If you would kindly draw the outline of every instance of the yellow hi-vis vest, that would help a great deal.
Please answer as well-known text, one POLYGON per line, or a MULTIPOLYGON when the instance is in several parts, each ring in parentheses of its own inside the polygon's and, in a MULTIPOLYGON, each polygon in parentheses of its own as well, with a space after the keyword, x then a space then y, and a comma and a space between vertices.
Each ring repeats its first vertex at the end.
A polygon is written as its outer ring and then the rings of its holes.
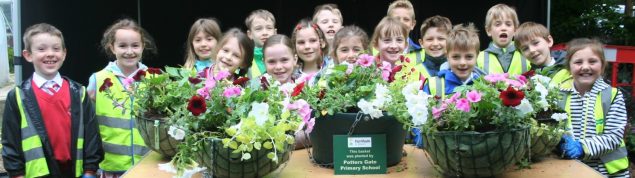
POLYGON ((437 77, 428 78, 427 83, 428 81, 428 88, 430 92, 430 95, 440 97, 442 100, 445 99, 445 79, 437 76, 437 77))
POLYGON ((123 86, 117 77, 113 73, 106 70, 103 70, 96 73, 97 89, 101 86, 106 78, 110 78, 113 84, 110 88, 110 92, 114 98, 123 98, 128 100, 119 102, 123 102, 127 109, 113 107, 113 101, 107 97, 105 92, 96 91, 95 105, 96 118, 98 119, 99 127, 105 154, 104 159, 100 164, 100 168, 108 172, 122 172, 127 170, 133 165, 139 162, 142 156, 149 151, 135 126, 135 121, 131 113, 131 109, 134 102, 134 98, 128 98, 123 86))
MULTIPOLYGON (((617 94, 617 89, 612 87, 607 87, 598 94, 594 106, 594 115, 596 123, 596 133, 600 135, 603 134, 605 122, 605 118, 607 115, 611 104, 615 98, 617 94)), ((600 159, 604 164, 609 174, 613 174, 619 172, 628 168, 629 164, 626 150, 624 141, 622 140, 619 148, 607 154, 600 157, 600 159)), ((570 106, 571 94, 569 93, 564 93, 565 95, 562 100, 565 100, 560 102, 559 101, 560 107, 564 108, 568 115, 567 123, 567 127, 572 128, 571 117, 571 110, 570 106)), ((582 132, 585 133, 586 131, 586 123, 584 123, 584 128, 582 132)), ((589 152, 589 150, 584 146, 584 152, 589 152)))
MULTIPOLYGON (((25 110, 22 98, 25 98, 23 91, 17 87, 15 88, 16 98, 21 119, 21 128, 22 150, 24 153, 25 169, 25 173, 24 177, 29 178, 46 176, 50 174, 42 146, 42 142, 37 132, 33 126, 31 116, 25 110)), ((80 107, 80 115, 78 136, 76 156, 75 167, 75 177, 81 176, 83 172, 83 146, 84 141, 83 137, 84 133, 83 120, 84 122, 83 113, 83 108, 80 107)), ((82 95, 80 101, 83 101, 85 97, 85 89, 83 86, 80 91, 82 95)))
POLYGON ((511 63, 507 71, 504 71, 502 67, 495 54, 486 51, 482 51, 478 54, 477 61, 477 67, 482 69, 486 74, 496 74, 507 73, 511 75, 519 75, 530 70, 531 68, 527 59, 522 56, 520 52, 514 51, 511 63))
POLYGON ((414 64, 415 68, 415 73, 413 74, 421 77, 430 78, 431 76, 428 71, 428 70, 423 64, 423 63, 425 60, 425 51, 422 49, 421 51, 417 51, 409 53, 409 54, 406 56, 412 60, 415 60, 414 64))
POLYGON ((570 73, 567 69, 561 69, 552 76, 548 76, 551 77, 550 85, 557 86, 562 89, 571 89, 573 86, 573 79, 570 73))
POLYGON ((260 71, 260 70, 254 59, 254 60, 249 70, 248 69, 247 77, 251 79, 258 77, 265 73, 267 71, 260 71))

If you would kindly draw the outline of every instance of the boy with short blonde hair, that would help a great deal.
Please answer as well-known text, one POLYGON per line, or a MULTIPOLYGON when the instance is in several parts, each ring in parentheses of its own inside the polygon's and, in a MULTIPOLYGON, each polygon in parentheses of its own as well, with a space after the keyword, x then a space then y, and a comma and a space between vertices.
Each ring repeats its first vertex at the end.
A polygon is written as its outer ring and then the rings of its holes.
POLYGON ((421 47, 409 37, 409 33, 413 30, 416 24, 416 18, 414 8, 411 2, 407 0, 396 0, 390 4, 387 11, 387 16, 398 19, 399 21, 407 26, 408 34, 408 47, 404 53, 407 54, 411 52, 421 50, 421 47))
POLYGON ((514 38, 515 39, 514 43, 523 56, 531 62, 532 69, 538 69, 540 74, 552 78, 551 83, 564 88, 571 87, 570 83, 572 78, 570 72, 564 68, 565 63, 564 56, 557 57, 552 55, 550 49, 552 46, 554 41, 548 29, 543 25, 533 22, 525 22, 519 26, 519 27, 514 38))
POLYGON ((515 46, 512 42, 512 39, 519 24, 517 15, 514 9, 504 4, 498 4, 493 6, 488 10, 485 21, 485 27, 487 35, 492 38, 492 41, 487 48, 479 53, 477 60, 477 67, 481 68, 487 73, 507 73, 515 75, 521 74, 531 69, 528 61, 517 51, 515 46))
POLYGON ((277 30, 275 26, 276 22, 274 15, 270 12, 266 10, 262 9, 258 9, 251 12, 249 16, 245 19, 245 24, 247 28, 247 34, 249 38, 253 40, 254 44, 254 58, 252 64, 256 64, 251 66, 247 75, 250 78, 262 75, 262 74, 266 73, 266 68, 263 61, 263 57, 262 48, 265 41, 271 36, 277 34, 277 30))
POLYGON ((23 38, 25 48, 22 53, 26 60, 33 64, 35 71, 31 77, 11 90, 7 96, 2 122, 2 155, 4 166, 10 177, 94 177, 104 156, 101 139, 93 106, 84 87, 80 84, 66 77, 61 76, 59 71, 66 57, 66 50, 63 36, 60 30, 49 24, 41 23, 27 28, 23 38))

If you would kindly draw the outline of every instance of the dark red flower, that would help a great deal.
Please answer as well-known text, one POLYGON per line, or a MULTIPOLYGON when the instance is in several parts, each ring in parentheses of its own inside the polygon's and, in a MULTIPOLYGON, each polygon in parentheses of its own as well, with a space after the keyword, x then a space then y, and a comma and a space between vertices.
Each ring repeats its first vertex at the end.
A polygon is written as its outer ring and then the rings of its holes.
POLYGON ((147 71, 149 74, 161 74, 164 73, 160 70, 162 69, 156 68, 148 68, 147 71))
POLYGON ((410 63, 410 59, 409 58, 402 55, 399 57, 399 60, 402 62, 410 63))
POLYGON ((435 99, 434 100, 438 101, 442 99, 440 96, 436 95, 435 94, 433 98, 435 99))
POLYGON ((424 76, 420 74, 420 79, 422 82, 421 81, 421 85, 419 89, 419 90, 423 90, 426 82, 427 82, 427 78, 424 76))
POLYGON ((534 76, 535 75, 535 71, 534 70, 530 70, 526 72, 521 74, 522 75, 526 78, 528 79, 534 76))
POLYGON ((246 84, 250 79, 246 77, 241 77, 233 81, 233 85, 239 85, 245 87, 246 84))
POLYGON ((193 95, 195 96, 192 96, 188 103, 188 105, 187 109, 195 116, 199 116, 200 114, 205 112, 207 108, 206 107, 206 103, 204 97, 197 95, 193 95))
POLYGON ((262 76, 260 80, 262 89, 264 90, 268 90, 269 84, 266 77, 264 76, 262 76))
POLYGON ((106 90, 114 84, 112 83, 110 78, 106 78, 101 86, 100 85, 99 91, 102 92, 106 90))
POLYGON ((324 98, 325 94, 325 90, 324 89, 320 91, 318 95, 318 97, 320 100, 324 98))
POLYGON ((291 96, 294 97, 298 95, 302 92, 303 88, 304 88, 305 82, 303 82, 299 84, 294 87, 294 91, 293 91, 291 96))
POLYGON ((525 96, 525 95, 522 91, 516 90, 513 87, 509 86, 508 87, 505 91, 503 91, 501 92, 499 97, 501 98, 504 106, 514 107, 520 105, 521 101, 525 96))
POLYGON ((195 85, 203 81, 199 78, 197 77, 189 77, 188 79, 190 83, 191 83, 195 85))
POLYGON ((146 73, 147 72, 143 70, 139 70, 133 77, 133 78, 135 81, 139 81, 143 78, 145 77, 146 73))
POLYGON ((388 81, 390 83, 394 81, 396 79, 394 78, 396 73, 402 70, 402 65, 398 65, 394 67, 390 73, 388 81))

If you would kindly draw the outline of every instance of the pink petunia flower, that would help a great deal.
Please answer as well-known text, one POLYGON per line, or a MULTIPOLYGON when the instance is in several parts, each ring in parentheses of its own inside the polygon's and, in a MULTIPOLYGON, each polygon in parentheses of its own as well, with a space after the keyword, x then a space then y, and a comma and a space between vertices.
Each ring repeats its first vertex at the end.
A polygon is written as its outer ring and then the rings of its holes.
POLYGON ((122 82, 124 86, 124 88, 128 89, 133 82, 135 82, 135 80, 131 77, 127 77, 129 78, 125 78, 122 82))
POLYGON ((460 99, 459 99, 456 104, 456 108, 459 110, 463 111, 464 112, 469 112, 470 110, 470 105, 468 100, 464 98, 460 99))
POLYGON ((346 63, 348 67, 347 68, 346 73, 347 75, 352 73, 355 66, 353 64, 347 63, 346 63))
POLYGON ((230 74, 228 71, 222 70, 218 72, 214 78, 214 79, 218 81, 219 80, 221 80, 226 78, 231 75, 230 74))
POLYGON ((504 74, 490 74, 485 76, 484 79, 492 83, 497 83, 495 82, 501 81, 507 79, 509 75, 506 73, 502 73, 504 74))
POLYGON ((456 102, 458 98, 459 98, 461 94, 459 93, 455 93, 455 94, 450 97, 450 98, 445 100, 444 104, 450 104, 456 102))
POLYGON ((466 96, 468 101, 472 103, 473 103, 477 102, 481 100, 481 94, 477 91, 473 90, 469 92, 468 92, 466 96))
POLYGON ((209 93, 209 89, 206 87, 202 87, 204 88, 201 88, 197 90, 197 94, 201 96, 206 99, 209 99, 210 97, 209 93))
POLYGON ((357 64, 358 64, 363 67, 367 67, 371 66, 374 60, 374 57, 370 55, 366 54, 363 54, 358 57, 357 64))
POLYGON ((447 108, 439 107, 441 108, 433 107, 432 110, 433 117, 436 119, 438 119, 445 110, 447 108))
POLYGON ((383 61, 382 60, 382 64, 380 68, 382 71, 382 78, 384 81, 388 81, 390 76, 390 74, 392 71, 392 66, 389 62, 383 61))
POLYGON ((240 87, 235 86, 231 86, 224 89, 226 90, 223 91, 223 95, 227 98, 229 98, 240 95, 240 94, 242 90, 240 87))
POLYGON ((203 85, 207 88, 214 88, 216 84, 216 80, 215 80, 211 78, 207 78, 205 82, 205 85, 203 85))

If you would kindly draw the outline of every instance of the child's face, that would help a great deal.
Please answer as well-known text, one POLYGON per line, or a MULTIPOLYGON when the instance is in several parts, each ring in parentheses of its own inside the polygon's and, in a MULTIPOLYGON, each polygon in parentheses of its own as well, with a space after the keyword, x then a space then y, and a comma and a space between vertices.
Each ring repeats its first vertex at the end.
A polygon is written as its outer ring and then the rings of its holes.
POLYGON ((506 16, 503 16, 503 18, 493 20, 490 25, 490 26, 486 31, 488 36, 490 36, 495 44, 499 47, 504 48, 508 46, 510 44, 515 33, 515 30, 514 21, 510 18, 506 16))
POLYGON ((306 63, 316 62, 322 56, 322 52, 321 48, 325 45, 323 41, 321 41, 316 31, 312 28, 304 28, 297 31, 297 35, 295 43, 296 47, 297 54, 301 60, 302 60, 306 63))
POLYGON ((542 37, 534 36, 528 40, 520 42, 519 50, 525 58, 529 59, 532 64, 539 66, 544 66, 552 60, 550 52, 550 48, 553 44, 553 40, 551 36, 546 39, 542 37))
POLYGON ((250 29, 247 32, 248 37, 253 40, 256 47, 262 47, 265 41, 271 36, 276 34, 277 30, 274 25, 273 21, 269 20, 264 20, 266 19, 256 17, 252 22, 250 29))
POLYGON ((317 15, 317 24, 319 27, 324 33, 327 40, 332 40, 335 36, 335 35, 342 27, 342 22, 339 16, 328 10, 321 10, 317 15))
POLYGON ((420 41, 419 41, 422 46, 425 50, 426 54, 433 57, 437 57, 445 55, 445 50, 447 35, 444 31, 440 31, 437 27, 430 27, 432 28, 428 28, 420 41))
POLYGON ((216 63, 220 70, 224 70, 233 73, 240 67, 243 65, 243 56, 244 56, 240 46, 237 38, 231 38, 220 48, 216 57, 216 63))
POLYGON ((277 44, 266 48, 263 53, 264 53, 264 60, 266 68, 267 73, 272 76, 281 83, 285 83, 291 81, 291 77, 297 60, 292 52, 290 48, 282 44, 277 44))
POLYGON ((576 88, 590 88, 598 78, 602 75, 603 69, 603 62, 600 57, 591 50, 592 49, 588 47, 574 53, 571 57, 571 59, 569 63, 571 72, 576 88))
POLYGON ((118 29, 115 34, 115 39, 110 49, 117 59, 117 63, 120 67, 132 69, 136 69, 138 64, 142 57, 143 49, 144 48, 142 40, 140 33, 130 29, 118 29))
POLYGON ((395 8, 390 15, 390 17, 398 19, 399 21, 407 26, 408 30, 409 31, 411 31, 413 29, 414 29, 416 23, 415 19, 412 18, 413 15, 411 11, 405 8, 395 8))
POLYGON ((40 33, 30 38, 31 45, 31 49, 22 51, 23 55, 27 61, 33 63, 35 71, 37 74, 47 79, 53 79, 57 74, 59 69, 62 65, 65 59, 66 53, 66 49, 63 47, 61 38, 52 35, 48 33, 40 33))
POLYGON ((339 64, 346 62, 350 64, 355 64, 358 56, 364 49, 362 42, 359 37, 355 37, 354 36, 350 37, 342 38, 336 50, 335 48, 335 57, 336 57, 339 64))
POLYGON ((192 42, 192 45, 195 53, 199 60, 208 60, 211 58, 212 50, 216 45, 217 43, 217 39, 216 39, 212 36, 202 31, 199 31, 195 36, 192 42))
POLYGON ((377 42, 377 47, 376 47, 379 51, 380 59, 384 61, 390 62, 391 64, 395 64, 399 59, 403 52, 406 47, 406 39, 403 35, 399 34, 393 34, 388 36, 382 37, 380 37, 377 42))
POLYGON ((468 50, 454 50, 448 51, 448 59, 447 59, 451 70, 457 77, 463 81, 467 80, 470 76, 473 70, 476 63, 477 49, 470 49, 468 50))

